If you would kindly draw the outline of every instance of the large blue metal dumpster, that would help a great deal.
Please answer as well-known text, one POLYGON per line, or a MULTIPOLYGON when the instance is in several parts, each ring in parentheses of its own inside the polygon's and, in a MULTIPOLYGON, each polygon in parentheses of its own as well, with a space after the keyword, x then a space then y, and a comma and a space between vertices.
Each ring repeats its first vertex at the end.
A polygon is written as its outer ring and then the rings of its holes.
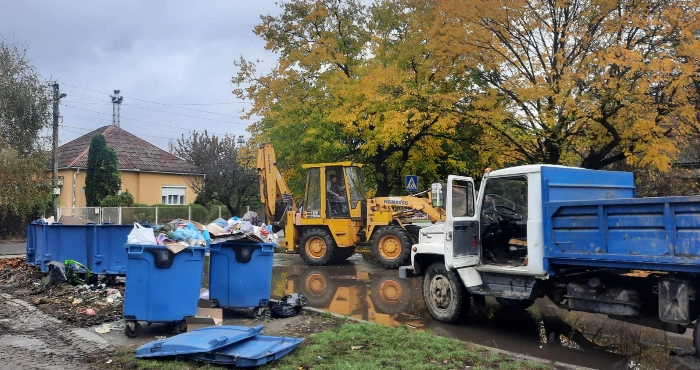
POLYGON ((126 273, 127 254, 124 245, 133 226, 129 225, 116 225, 108 224, 98 225, 90 223, 83 225, 64 225, 57 223, 49 225, 38 219, 28 225, 26 263, 32 265, 40 267, 42 272, 48 272, 50 262, 63 262, 68 259, 77 261, 90 269, 93 273, 121 275, 126 273))

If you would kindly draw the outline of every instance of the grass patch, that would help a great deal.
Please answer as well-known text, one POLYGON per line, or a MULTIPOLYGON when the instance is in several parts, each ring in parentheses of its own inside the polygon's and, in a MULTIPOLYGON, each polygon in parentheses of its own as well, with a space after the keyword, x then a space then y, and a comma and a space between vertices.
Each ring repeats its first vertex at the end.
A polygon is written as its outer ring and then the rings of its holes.
MULTIPOLYGON (((330 328, 312 336, 298 348, 280 360, 259 368, 268 370, 299 369, 356 369, 360 370, 375 369, 465 369, 468 365, 472 369, 497 369, 512 370, 547 369, 545 365, 538 363, 516 359, 489 349, 454 339, 437 336, 427 332, 411 331, 408 327, 391 328, 369 323, 346 323, 341 326, 330 328)), ((192 369, 223 369, 218 366, 190 361, 168 360, 135 360, 132 350, 120 350, 112 363, 120 368, 135 369, 162 369, 169 370, 192 369)))

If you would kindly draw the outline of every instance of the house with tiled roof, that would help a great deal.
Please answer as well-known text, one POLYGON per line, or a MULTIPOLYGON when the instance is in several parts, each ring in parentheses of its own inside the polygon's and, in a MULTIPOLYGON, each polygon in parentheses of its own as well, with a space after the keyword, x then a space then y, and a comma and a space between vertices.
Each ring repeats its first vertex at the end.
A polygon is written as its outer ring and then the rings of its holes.
POLYGON ((59 201, 60 207, 84 207, 86 203, 84 190, 89 148, 93 137, 100 134, 105 137, 107 146, 115 150, 122 181, 122 191, 128 190, 133 196, 136 203, 152 204, 189 204, 195 202, 196 194, 191 187, 191 180, 205 177, 199 168, 179 157, 161 149, 146 141, 114 125, 99 128, 63 145, 58 148, 59 201))

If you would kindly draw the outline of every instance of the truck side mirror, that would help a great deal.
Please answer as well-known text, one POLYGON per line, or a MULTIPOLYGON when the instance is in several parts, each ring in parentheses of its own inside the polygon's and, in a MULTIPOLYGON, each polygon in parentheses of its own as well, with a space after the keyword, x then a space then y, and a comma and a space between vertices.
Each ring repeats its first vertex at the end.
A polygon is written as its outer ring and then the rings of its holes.
POLYGON ((431 185, 431 189, 432 203, 433 207, 443 207, 444 205, 444 200, 442 197, 442 184, 440 183, 434 183, 432 184, 431 185))

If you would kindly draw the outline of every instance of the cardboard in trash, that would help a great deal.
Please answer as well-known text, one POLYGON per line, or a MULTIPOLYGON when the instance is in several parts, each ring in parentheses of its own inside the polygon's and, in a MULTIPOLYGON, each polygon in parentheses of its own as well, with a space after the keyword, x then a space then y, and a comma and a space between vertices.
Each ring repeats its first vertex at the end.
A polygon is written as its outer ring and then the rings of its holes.
POLYGON ((190 245, 184 242, 176 242, 164 241, 163 243, 166 247, 168 249, 174 253, 176 254, 185 249, 189 247, 190 245))
POLYGON ((223 322, 223 313, 221 308, 213 308, 210 300, 200 299, 198 305, 195 317, 187 317, 185 318, 187 325, 187 331, 189 332, 196 329, 212 326, 220 326, 223 322))
POLYGON ((212 236, 217 236, 223 234, 223 231, 224 229, 215 223, 210 223, 206 228, 206 229, 210 234, 212 236))

